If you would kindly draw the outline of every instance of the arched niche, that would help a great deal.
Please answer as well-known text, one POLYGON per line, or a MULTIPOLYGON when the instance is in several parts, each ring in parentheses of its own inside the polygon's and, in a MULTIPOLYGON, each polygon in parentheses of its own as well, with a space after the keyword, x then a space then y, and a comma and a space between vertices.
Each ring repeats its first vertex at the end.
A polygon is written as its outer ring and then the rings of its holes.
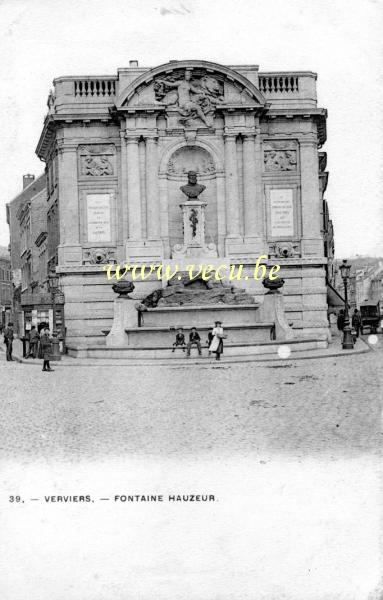
POLYGON ((205 228, 205 242, 217 244, 218 236, 217 205, 217 188, 216 177, 217 169, 213 156, 207 149, 197 145, 187 145, 176 148, 165 160, 163 175, 167 181, 167 193, 169 240, 171 249, 176 244, 183 244, 182 213, 180 204, 187 199, 179 188, 187 182, 187 171, 195 171, 198 175, 198 182, 207 187, 198 198, 207 202, 205 228))

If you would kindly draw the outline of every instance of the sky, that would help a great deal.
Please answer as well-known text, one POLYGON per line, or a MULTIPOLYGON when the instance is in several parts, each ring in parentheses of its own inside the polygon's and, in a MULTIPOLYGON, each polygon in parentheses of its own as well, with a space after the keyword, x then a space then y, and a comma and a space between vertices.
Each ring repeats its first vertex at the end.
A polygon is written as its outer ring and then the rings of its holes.
POLYGON ((383 257, 383 40, 383 0, 224 0, 0 0, 1 93, 0 98, 0 245, 7 245, 9 240, 4 207, 22 188, 22 175, 28 173, 41 174, 45 165, 34 155, 47 109, 46 102, 53 78, 66 75, 112 75, 129 64, 129 60, 138 60, 141 66, 155 66, 173 60, 202 59, 223 64, 258 64, 261 71, 308 70, 318 73, 318 106, 328 108, 328 141, 322 149, 327 152, 330 176, 326 196, 334 224, 336 256, 340 258, 362 254, 383 257))

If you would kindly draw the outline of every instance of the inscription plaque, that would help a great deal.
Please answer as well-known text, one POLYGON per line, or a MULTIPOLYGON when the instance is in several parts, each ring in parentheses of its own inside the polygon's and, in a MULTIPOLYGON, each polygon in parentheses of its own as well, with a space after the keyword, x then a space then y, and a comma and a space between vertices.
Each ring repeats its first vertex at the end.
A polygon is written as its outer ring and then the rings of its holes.
POLYGON ((87 194, 87 222, 88 242, 103 242, 111 240, 111 225, 110 194, 87 194))
POLYGON ((290 237, 294 236, 294 212, 293 189, 272 189, 270 192, 270 235, 273 237, 290 237))

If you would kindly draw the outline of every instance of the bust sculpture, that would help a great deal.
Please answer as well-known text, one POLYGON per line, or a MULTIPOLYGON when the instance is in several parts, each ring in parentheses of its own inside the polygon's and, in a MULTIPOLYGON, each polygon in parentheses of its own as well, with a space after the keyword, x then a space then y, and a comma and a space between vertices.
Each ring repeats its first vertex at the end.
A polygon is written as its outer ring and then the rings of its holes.
POLYGON ((197 173, 194 171, 190 171, 187 173, 188 179, 188 183, 180 187, 180 189, 188 198, 188 200, 193 200, 197 199, 199 195, 206 189, 206 186, 197 183, 197 173))

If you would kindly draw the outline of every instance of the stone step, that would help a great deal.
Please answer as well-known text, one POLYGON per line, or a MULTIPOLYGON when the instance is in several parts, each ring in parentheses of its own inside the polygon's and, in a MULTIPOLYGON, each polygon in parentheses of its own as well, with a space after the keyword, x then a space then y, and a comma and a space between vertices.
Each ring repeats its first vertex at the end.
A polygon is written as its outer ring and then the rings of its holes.
MULTIPOLYGON (((224 349, 224 357, 237 356, 270 356, 275 355, 276 359, 285 351, 285 358, 294 353, 309 350, 323 349, 327 348, 328 344, 326 340, 306 339, 278 343, 274 341, 253 343, 241 343, 237 344, 225 342, 224 349)), ((151 359, 178 359, 186 354, 179 348, 173 353, 171 348, 167 347, 159 347, 138 348, 126 347, 120 348, 96 347, 86 348, 71 348, 67 351, 70 356, 82 358, 119 359, 138 359, 142 358, 151 359)), ((198 357, 198 353, 196 347, 192 347, 191 354, 193 358, 198 357)), ((208 351, 205 345, 202 350, 202 356, 208 359, 208 351)))

